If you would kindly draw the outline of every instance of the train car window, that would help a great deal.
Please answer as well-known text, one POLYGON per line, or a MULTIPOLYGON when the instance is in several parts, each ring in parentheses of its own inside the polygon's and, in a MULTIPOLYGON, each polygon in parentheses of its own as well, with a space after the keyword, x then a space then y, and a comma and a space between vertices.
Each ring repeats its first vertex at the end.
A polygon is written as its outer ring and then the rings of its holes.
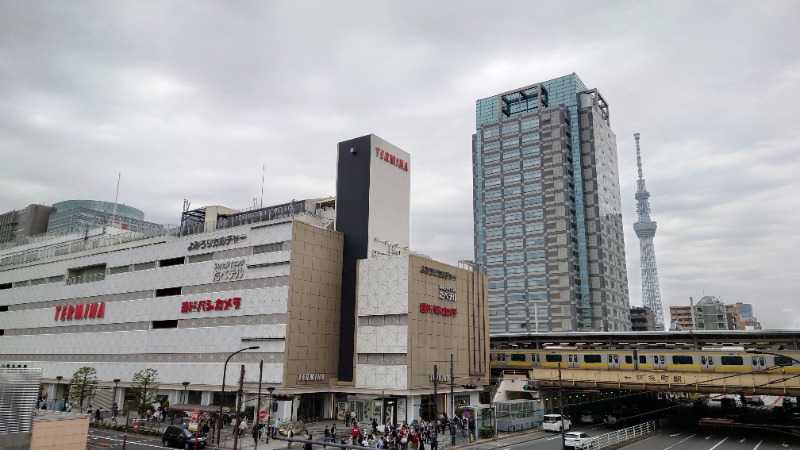
POLYGON ((752 365, 755 366, 757 365, 757 358, 756 356, 752 356, 752 365))
POLYGON ((765 358, 764 356, 760 356, 759 359, 759 365, 763 367, 764 365, 765 367, 765 358))
POLYGON ((709 366, 713 366, 714 364, 714 357, 712 356, 708 356, 708 362, 709 366))
POLYGON ((614 363, 617 364, 619 363, 619 359, 618 355, 613 355, 614 359, 614 363))
POLYGON ((611 364, 613 363, 612 355, 608 355, 608 363, 611 364))
POLYGON ((664 355, 660 355, 659 357, 659 361, 661 365, 665 364, 665 357, 664 355))
POLYGON ((744 365, 744 361, 743 357, 739 356, 721 356, 721 364, 723 365, 727 365, 740 366, 744 365))
POLYGON ((545 355, 545 361, 548 362, 562 362, 562 355, 547 354, 549 355, 545 355))
POLYGON ((701 355, 701 364, 704 365, 706 364, 706 357, 705 355, 701 355))
POLYGON ((673 364, 677 364, 686 365, 693 364, 693 358, 692 356, 680 355, 674 355, 673 354, 672 359, 673 364))
POLYGON ((627 364, 631 364, 633 363, 633 359, 631 355, 626 355, 625 358, 625 363, 627 364))
POLYGON ((586 354, 588 355, 584 355, 584 362, 589 363, 601 363, 602 359, 601 355, 592 355, 586 354))
POLYGON ((645 364, 647 361, 647 357, 644 355, 640 355, 639 357, 639 361, 641 364, 645 364))
POLYGON ((511 357, 511 361, 520 362, 525 362, 526 360, 525 355, 523 354, 512 354, 511 357))
POLYGON ((788 357, 779 356, 775 356, 775 357, 774 361, 776 366, 791 366, 793 363, 792 359, 788 357))
POLYGON ((573 355, 571 354, 569 355, 568 356, 568 362, 572 363, 573 361, 573 355))

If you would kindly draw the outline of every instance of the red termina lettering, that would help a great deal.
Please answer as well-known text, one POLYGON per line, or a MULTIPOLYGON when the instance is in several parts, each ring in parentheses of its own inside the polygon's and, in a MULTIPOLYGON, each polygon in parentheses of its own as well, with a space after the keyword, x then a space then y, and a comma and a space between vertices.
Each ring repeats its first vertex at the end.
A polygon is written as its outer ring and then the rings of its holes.
POLYGON ((54 321, 57 321, 59 318, 59 316, 62 306, 56 306, 55 308, 55 312, 54 321))

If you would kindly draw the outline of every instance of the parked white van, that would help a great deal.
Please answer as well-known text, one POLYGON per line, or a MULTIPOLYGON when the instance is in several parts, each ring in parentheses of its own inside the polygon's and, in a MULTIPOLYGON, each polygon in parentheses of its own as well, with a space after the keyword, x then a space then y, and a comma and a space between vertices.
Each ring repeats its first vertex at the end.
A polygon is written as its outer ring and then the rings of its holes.
POLYGON ((562 428, 566 431, 571 429, 571 421, 568 417, 557 414, 548 414, 544 415, 543 426, 543 431, 553 431, 560 432, 562 428))

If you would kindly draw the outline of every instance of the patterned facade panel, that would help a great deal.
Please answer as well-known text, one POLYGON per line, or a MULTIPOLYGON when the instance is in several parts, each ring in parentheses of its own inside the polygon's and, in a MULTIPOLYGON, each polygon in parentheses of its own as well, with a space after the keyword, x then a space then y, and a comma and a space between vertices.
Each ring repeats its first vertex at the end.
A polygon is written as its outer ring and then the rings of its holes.
POLYGON ((357 355, 357 364, 378 365, 407 365, 408 361, 407 354, 394 354, 372 353, 362 353, 357 355))
POLYGON ((358 317, 358 326, 373 326, 396 325, 402 325, 404 326, 408 324, 408 316, 404 313, 399 315, 373 316, 364 316, 358 317))
POLYGON ((408 312, 409 274, 409 263, 408 256, 394 256, 392 257, 377 257, 359 261, 358 266, 359 273, 358 302, 358 316, 403 314, 408 312))
POLYGON ((378 327, 372 326, 358 326, 357 353, 399 353, 406 354, 408 351, 408 328, 405 326, 387 326, 378 327))
POLYGON ((359 364, 356 367, 356 387, 361 388, 374 388, 379 389, 389 386, 400 390, 408 388, 408 367, 404 365, 381 365, 359 364))

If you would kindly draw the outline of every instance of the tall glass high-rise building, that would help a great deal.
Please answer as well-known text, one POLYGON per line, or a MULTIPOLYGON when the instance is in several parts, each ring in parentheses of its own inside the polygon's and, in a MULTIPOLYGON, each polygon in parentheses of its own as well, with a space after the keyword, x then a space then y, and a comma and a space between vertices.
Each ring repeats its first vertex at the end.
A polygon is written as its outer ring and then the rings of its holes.
POLYGON ((476 260, 489 276, 490 333, 494 335, 550 331, 626 331, 631 329, 615 134, 610 129, 608 104, 596 89, 588 89, 575 74, 533 84, 476 101, 476 133, 473 137, 473 169, 476 260))

